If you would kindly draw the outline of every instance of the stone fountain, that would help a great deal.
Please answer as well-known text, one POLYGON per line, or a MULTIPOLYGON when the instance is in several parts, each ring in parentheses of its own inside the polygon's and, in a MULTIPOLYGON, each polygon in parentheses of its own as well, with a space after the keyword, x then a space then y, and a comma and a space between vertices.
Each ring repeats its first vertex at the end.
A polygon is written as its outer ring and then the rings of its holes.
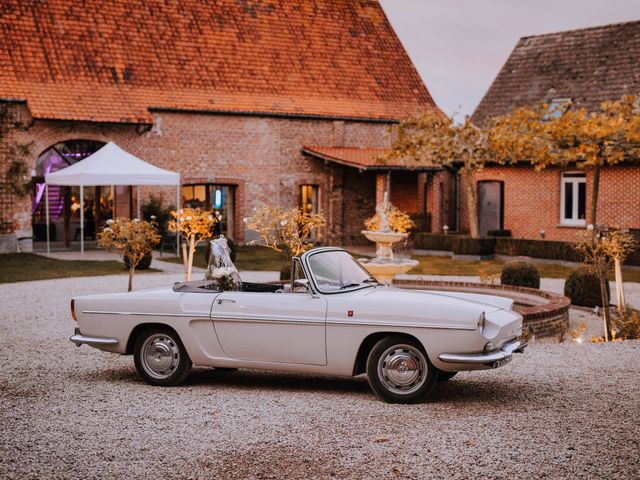
POLYGON ((377 231, 362 230, 362 234, 369 240, 376 243, 376 257, 372 259, 363 258, 358 260, 369 272, 375 276, 377 280, 385 284, 390 284, 395 276, 408 271, 420 262, 410 259, 396 259, 393 254, 392 245, 407 238, 409 233, 393 232, 390 227, 387 213, 391 204, 390 204, 387 191, 384 195, 383 203, 377 206, 376 210, 379 220, 379 227, 377 231))

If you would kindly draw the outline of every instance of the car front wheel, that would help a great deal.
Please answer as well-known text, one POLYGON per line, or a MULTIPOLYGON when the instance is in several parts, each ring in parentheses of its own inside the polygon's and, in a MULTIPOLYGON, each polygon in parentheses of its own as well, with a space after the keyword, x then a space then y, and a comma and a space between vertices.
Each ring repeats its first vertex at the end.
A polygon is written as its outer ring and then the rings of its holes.
POLYGON ((155 328, 143 330, 136 340, 134 347, 134 363, 139 374, 147 384, 159 386, 173 386, 182 383, 190 372, 192 363, 184 347, 177 334, 167 329, 155 328))
POLYGON ((437 379, 437 371, 418 342, 402 337, 388 337, 379 341, 370 351, 367 361, 367 376, 371 387, 378 397, 389 403, 415 403, 425 398, 433 388, 437 379))

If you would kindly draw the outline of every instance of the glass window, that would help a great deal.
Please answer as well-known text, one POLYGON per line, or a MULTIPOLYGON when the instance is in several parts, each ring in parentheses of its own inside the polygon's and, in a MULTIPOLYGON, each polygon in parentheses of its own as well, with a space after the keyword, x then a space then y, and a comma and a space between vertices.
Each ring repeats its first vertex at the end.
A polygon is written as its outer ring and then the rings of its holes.
MULTIPOLYGON (((319 189, 317 185, 304 184, 306 185, 301 185, 300 196, 300 207, 304 213, 311 214, 317 214, 319 211, 319 189)), ((318 241, 318 233, 316 228, 311 232, 310 239, 312 242, 318 241)))
POLYGON ((561 224, 577 226, 584 226, 586 223, 585 217, 586 211, 586 177, 584 173, 563 173, 561 183, 561 224))
POLYGON ((559 118, 569 109, 572 103, 572 98, 559 98, 551 100, 548 106, 544 118, 545 119, 559 118))
POLYGON ((330 293, 349 289, 353 289, 378 283, 349 253, 342 251, 326 251, 317 253, 311 254, 308 261, 316 284, 319 290, 324 293, 330 293))
POLYGON ((212 210, 219 220, 214 228, 215 234, 223 234, 233 238, 234 228, 234 215, 235 211, 234 204, 234 187, 227 185, 210 185, 208 194, 209 202, 208 208, 212 210))
POLYGON ((318 193, 319 189, 317 185, 301 185, 300 206, 304 213, 318 213, 319 209, 318 202, 318 193))
POLYGON ((183 201, 183 206, 190 208, 206 208, 207 201, 206 194, 206 185, 186 185, 182 187, 183 201))
POLYGON ((196 184, 182 186, 183 206, 191 208, 201 208, 212 211, 219 220, 214 227, 214 234, 217 235, 221 234, 233 238, 234 234, 235 196, 235 186, 231 185, 205 184, 196 184))

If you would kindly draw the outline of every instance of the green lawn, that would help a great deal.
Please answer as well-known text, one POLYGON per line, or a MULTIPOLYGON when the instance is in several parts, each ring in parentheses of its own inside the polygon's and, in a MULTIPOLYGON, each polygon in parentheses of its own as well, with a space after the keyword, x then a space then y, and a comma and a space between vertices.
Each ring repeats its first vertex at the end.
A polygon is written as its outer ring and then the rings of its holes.
MULTIPOLYGON (((127 271, 122 262, 116 261, 61 260, 30 253, 18 253, 14 254, 0 254, 0 283, 9 283, 25 281, 72 277, 109 275, 114 274, 126 274, 127 271)), ((147 272, 158 271, 150 268, 147 272)))

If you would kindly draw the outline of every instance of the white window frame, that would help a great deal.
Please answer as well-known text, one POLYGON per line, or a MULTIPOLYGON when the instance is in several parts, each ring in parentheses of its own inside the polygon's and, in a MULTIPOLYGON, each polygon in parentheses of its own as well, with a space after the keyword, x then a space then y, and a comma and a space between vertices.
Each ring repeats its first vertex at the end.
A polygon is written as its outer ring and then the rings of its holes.
POLYGON ((579 209, 579 184, 585 184, 585 217, 586 215, 586 176, 584 172, 563 172, 561 176, 560 195, 560 225, 582 227, 586 226, 586 219, 581 219, 577 218, 579 209), (572 193, 572 218, 564 218, 565 210, 565 185, 568 183, 573 184, 572 193))

